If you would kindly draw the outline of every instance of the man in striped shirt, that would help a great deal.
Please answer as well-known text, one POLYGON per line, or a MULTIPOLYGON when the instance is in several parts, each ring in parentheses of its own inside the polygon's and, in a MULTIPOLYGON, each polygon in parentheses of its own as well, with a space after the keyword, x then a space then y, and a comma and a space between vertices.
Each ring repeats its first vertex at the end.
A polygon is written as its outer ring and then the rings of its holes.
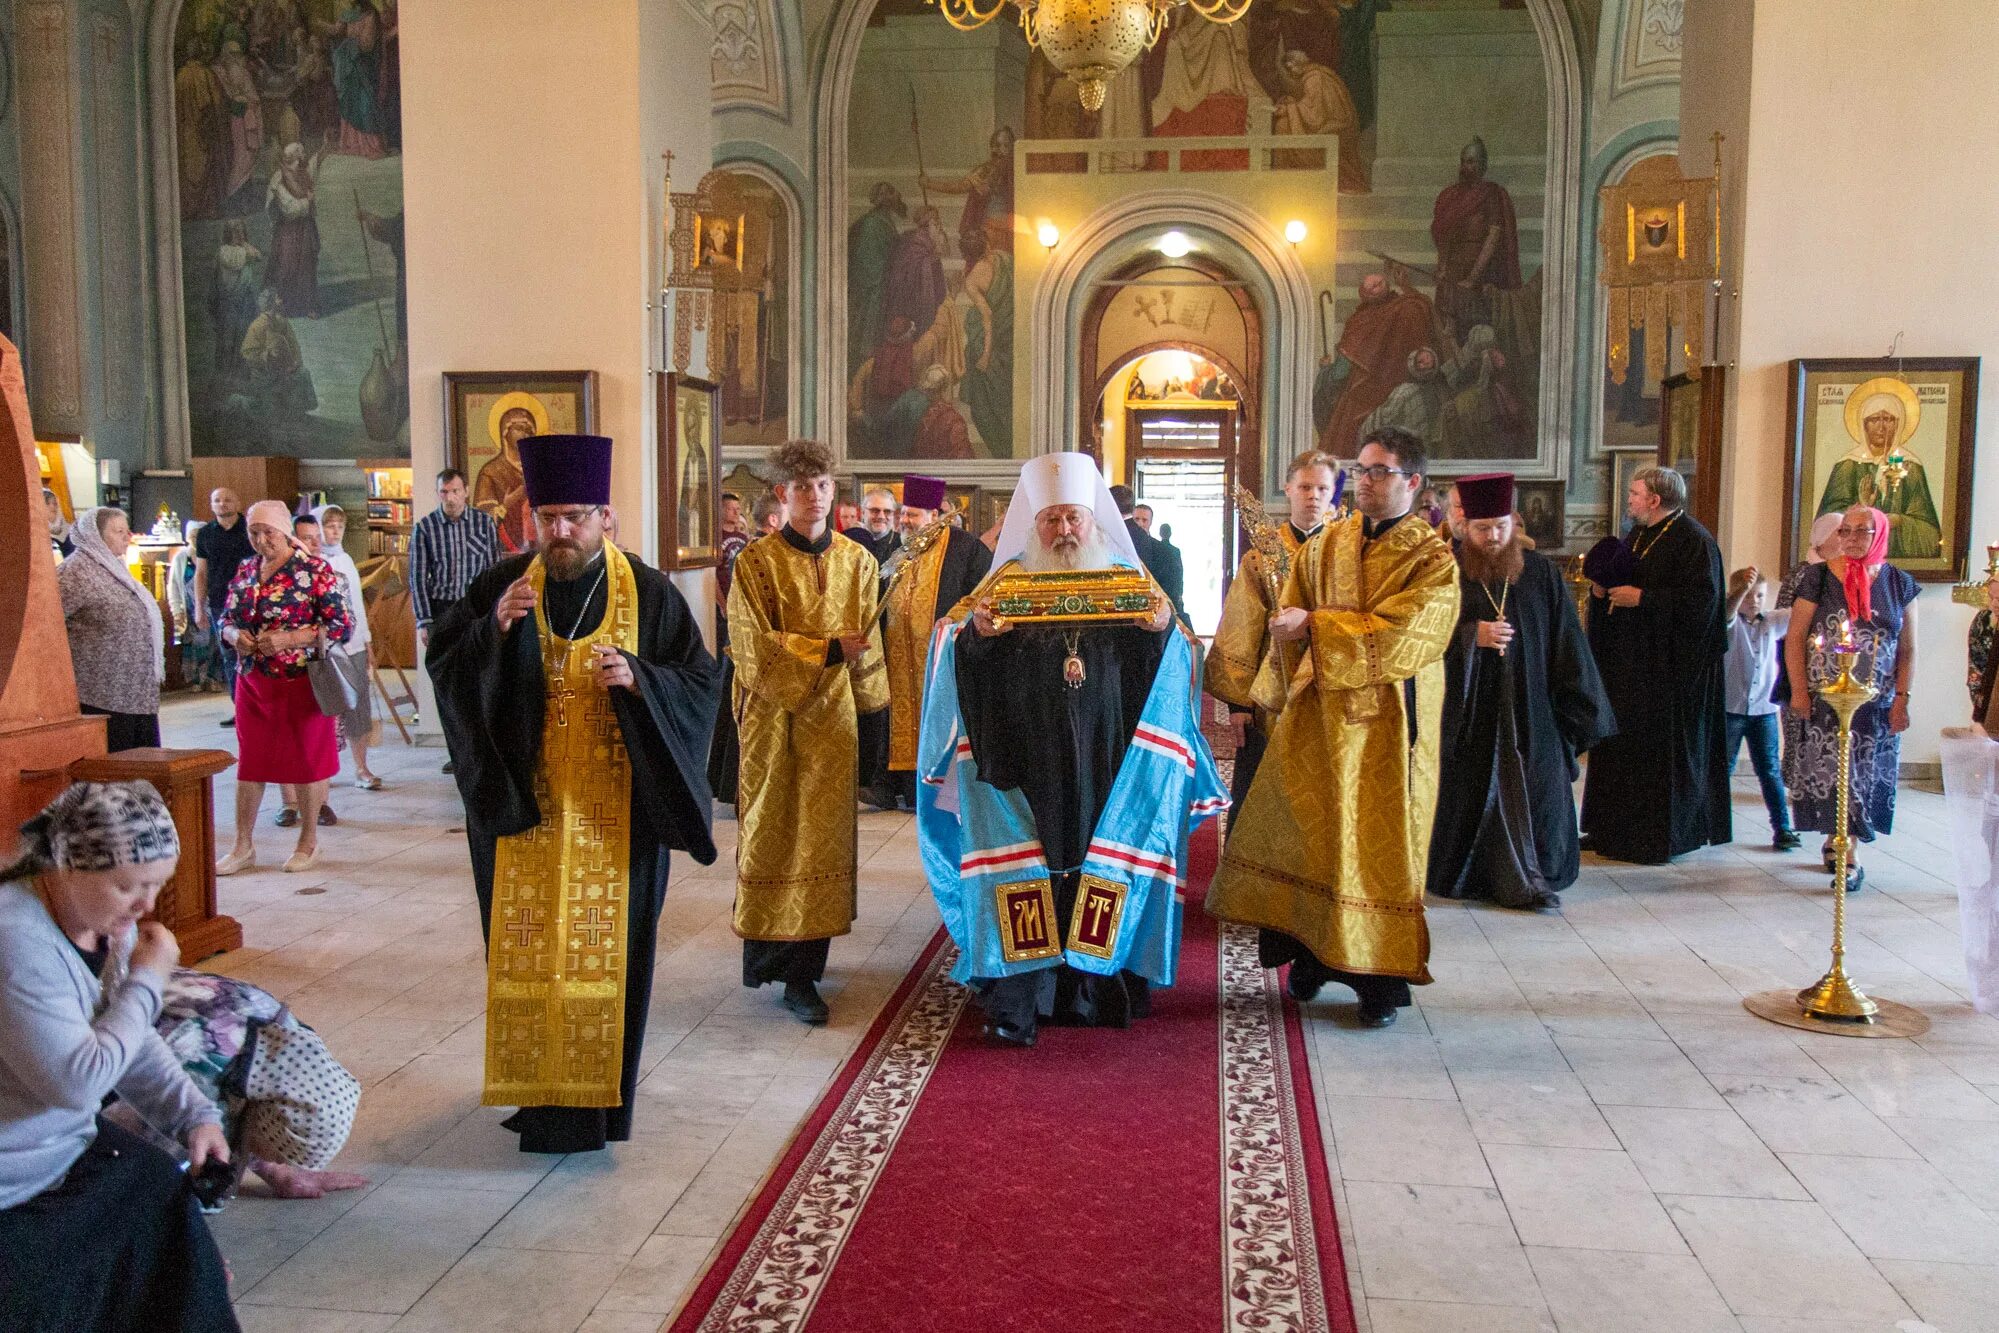
MULTIPOLYGON (((427 647, 431 623, 442 619, 478 575, 500 560, 502 553, 497 524, 491 515, 469 506, 467 481, 461 470, 448 467, 436 475, 439 507, 416 522, 410 543, 409 578, 413 612, 420 640, 419 651, 427 647)), ((447 760, 444 772, 453 772, 453 764, 447 760)))

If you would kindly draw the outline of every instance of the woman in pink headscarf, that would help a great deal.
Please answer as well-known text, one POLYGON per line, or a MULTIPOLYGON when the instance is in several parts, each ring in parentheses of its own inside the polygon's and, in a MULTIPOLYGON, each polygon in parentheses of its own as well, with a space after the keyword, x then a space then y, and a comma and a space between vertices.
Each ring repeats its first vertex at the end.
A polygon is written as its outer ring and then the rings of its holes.
MULTIPOLYGON (((1847 643, 1855 650, 1854 676, 1877 686, 1877 697, 1854 713, 1849 831, 1861 843, 1891 831, 1899 768, 1899 735, 1909 727, 1909 687, 1915 663, 1917 583, 1910 575, 1886 562, 1890 524, 1880 509, 1855 505, 1840 516, 1840 553, 1809 567, 1798 581, 1785 651, 1791 693, 1787 715, 1786 783, 1791 793, 1796 828, 1827 834, 1826 863, 1831 868, 1839 756, 1836 718, 1830 707, 1812 696, 1840 671, 1838 648, 1847 643)), ((1846 891, 1858 889, 1865 875, 1851 855, 1846 891)))

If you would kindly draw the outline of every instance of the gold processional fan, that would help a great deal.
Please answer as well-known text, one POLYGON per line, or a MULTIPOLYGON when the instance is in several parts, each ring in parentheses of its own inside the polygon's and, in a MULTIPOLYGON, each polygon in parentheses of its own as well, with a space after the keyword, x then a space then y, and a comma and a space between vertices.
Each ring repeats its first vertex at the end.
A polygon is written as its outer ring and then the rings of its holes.
POLYGON ((1019 11, 1019 21, 1029 46, 1040 49, 1054 66, 1078 85, 1083 108, 1094 113, 1104 105, 1107 81, 1128 67, 1158 40, 1172 11, 1184 5, 1210 21, 1233 24, 1248 11, 1250 0, 927 0, 939 8, 949 23, 963 31, 975 30, 998 16, 1009 4, 1019 11))

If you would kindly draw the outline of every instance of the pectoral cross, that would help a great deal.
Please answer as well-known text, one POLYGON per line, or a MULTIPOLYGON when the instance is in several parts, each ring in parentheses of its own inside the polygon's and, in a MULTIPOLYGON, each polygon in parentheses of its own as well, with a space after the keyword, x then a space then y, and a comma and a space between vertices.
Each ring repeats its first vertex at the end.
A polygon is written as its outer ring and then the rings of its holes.
POLYGON ((560 727, 568 727, 567 704, 579 697, 580 692, 568 683, 566 673, 558 673, 554 675, 554 686, 548 694, 556 709, 556 724, 560 727))

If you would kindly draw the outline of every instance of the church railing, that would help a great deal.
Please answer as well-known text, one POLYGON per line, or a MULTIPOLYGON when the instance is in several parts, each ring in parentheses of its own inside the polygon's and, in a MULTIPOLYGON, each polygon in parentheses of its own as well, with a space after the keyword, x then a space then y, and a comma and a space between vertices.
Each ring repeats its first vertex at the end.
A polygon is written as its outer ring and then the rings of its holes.
POLYGON ((1337 136, 1287 135, 1247 135, 1103 139, 1022 139, 1016 146, 1021 171, 1026 175, 1113 176, 1153 173, 1296 173, 1325 174, 1337 171, 1337 136))

